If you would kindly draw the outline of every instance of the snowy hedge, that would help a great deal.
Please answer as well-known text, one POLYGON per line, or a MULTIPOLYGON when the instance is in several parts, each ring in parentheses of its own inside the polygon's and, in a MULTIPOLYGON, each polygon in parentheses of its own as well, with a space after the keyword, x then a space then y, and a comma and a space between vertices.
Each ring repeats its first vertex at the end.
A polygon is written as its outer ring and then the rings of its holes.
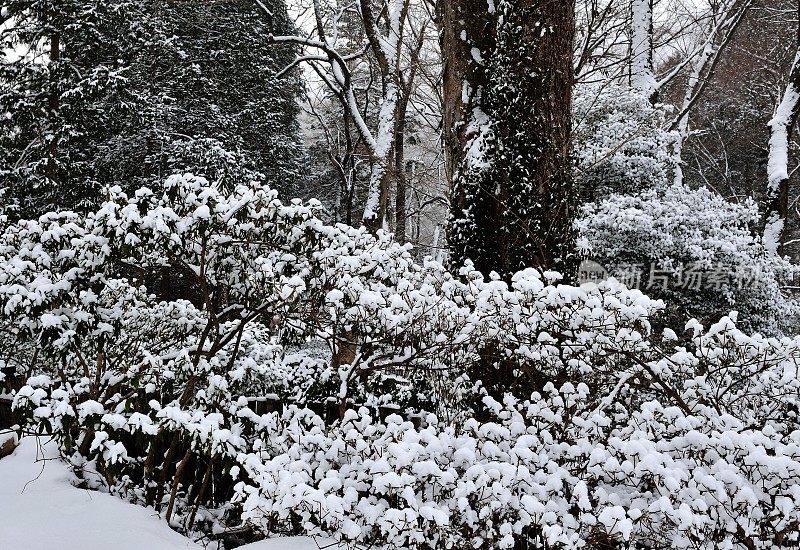
POLYGON ((602 200, 613 193, 630 193, 669 185, 675 165, 670 151, 676 140, 676 133, 665 130, 668 106, 659 104, 653 105, 647 96, 640 91, 627 87, 606 84, 582 84, 575 87, 573 105, 573 154, 575 158, 575 169, 576 184, 584 201, 602 200))
POLYGON ((228 193, 196 176, 171 177, 162 196, 143 189, 130 198, 115 190, 99 212, 83 218, 67 212, 7 225, 0 238, 0 330, 9 362, 30 378, 14 401, 31 429, 52 433, 85 482, 159 508, 174 525, 218 535, 230 526, 262 533, 326 533, 357 545, 396 548, 506 548, 526 538, 554 548, 586 547, 769 548, 797 542, 800 513, 800 427, 797 420, 799 339, 752 337, 735 328, 735 314, 705 329, 692 321, 680 345, 676 327, 654 334, 651 327, 665 305, 612 281, 590 289, 559 285, 557 274, 522 271, 508 283, 482 277, 467 265, 454 277, 437 262, 414 263, 408 246, 395 244, 388 235, 320 223, 317 203, 280 203, 271 190, 241 185, 228 193), (163 266, 188 277, 199 291, 194 300, 161 301, 135 281, 163 266), (341 420, 328 425, 304 406, 330 399, 340 408, 341 420), (275 392, 288 406, 284 412, 256 413, 251 400, 275 392), (491 377, 492 369, 509 373, 508 396, 474 378, 477 373, 491 377), (388 406, 425 416, 418 426, 398 415, 378 416, 388 406))
POLYGON ((774 335, 796 328, 797 304, 782 291, 795 275, 795 268, 786 260, 766 250, 761 239, 750 230, 760 219, 755 202, 732 203, 706 189, 692 189, 683 185, 674 184, 662 189, 652 189, 629 195, 614 195, 600 202, 586 205, 577 224, 585 254, 602 265, 613 275, 630 286, 640 288, 651 296, 664 299, 670 311, 666 321, 671 325, 679 325, 693 316, 707 323, 718 317, 720 312, 735 309, 740 313, 740 321, 745 328, 774 335))
POLYGON ((796 418, 798 340, 771 341, 745 336, 726 319, 694 337, 695 352, 681 351, 647 365, 634 365, 618 374, 613 391, 596 390, 584 383, 549 384, 522 403, 508 397, 502 404, 486 396, 483 401, 497 419, 493 422, 444 424, 431 417, 427 428, 419 429, 395 416, 380 424, 363 412, 349 412, 341 424, 329 430, 303 410, 290 410, 281 418, 264 418, 265 439, 257 441, 255 451, 239 457, 248 480, 236 486, 246 519, 271 532, 296 524, 309 533, 337 533, 343 540, 399 548, 510 548, 524 535, 538 548, 626 547, 715 548, 777 548, 797 542, 800 513, 800 434, 796 418))

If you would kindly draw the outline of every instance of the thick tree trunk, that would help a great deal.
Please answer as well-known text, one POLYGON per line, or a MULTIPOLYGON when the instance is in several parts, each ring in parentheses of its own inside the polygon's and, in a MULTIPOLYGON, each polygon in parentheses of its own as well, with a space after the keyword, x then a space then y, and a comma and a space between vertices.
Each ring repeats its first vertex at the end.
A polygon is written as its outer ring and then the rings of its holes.
POLYGON ((493 270, 506 277, 525 266, 559 270, 569 277, 574 269, 573 190, 569 161, 571 94, 573 79, 574 1, 566 0, 441 0, 439 8, 440 37, 444 64, 444 125, 448 175, 452 186, 449 238, 453 261, 458 265, 469 258, 485 276, 493 270))
POLYGON ((393 164, 394 141, 396 134, 396 122, 398 114, 398 96, 399 86, 395 81, 385 86, 383 94, 383 102, 378 118, 378 127, 376 133, 375 145, 372 155, 368 196, 362 220, 365 226, 374 233, 387 226, 390 187, 392 179, 391 169, 393 164))
MULTIPOLYGON (((791 134, 800 114, 800 20, 798 20, 796 39, 796 54, 790 72, 788 82, 781 101, 769 123, 770 132, 768 166, 768 183, 767 187, 765 225, 763 240, 766 250, 784 256, 785 232, 789 208, 789 178, 788 157, 791 134)), ((800 2, 798 2, 797 15, 800 16, 800 2)))

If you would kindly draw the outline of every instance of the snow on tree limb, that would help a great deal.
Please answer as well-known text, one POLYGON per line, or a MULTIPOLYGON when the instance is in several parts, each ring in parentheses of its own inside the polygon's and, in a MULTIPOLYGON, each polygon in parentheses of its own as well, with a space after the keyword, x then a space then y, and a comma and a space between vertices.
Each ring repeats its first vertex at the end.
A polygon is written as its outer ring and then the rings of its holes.
POLYGON ((324 6, 314 0, 313 5, 316 40, 301 36, 270 37, 277 42, 287 42, 322 51, 321 55, 304 53, 297 57, 286 70, 303 63, 311 64, 316 73, 341 103, 345 116, 351 120, 367 148, 371 165, 368 196, 363 218, 365 224, 374 231, 384 225, 388 204, 390 166, 400 108, 408 104, 399 98, 405 92, 414 73, 411 66, 418 61, 418 41, 407 45, 408 52, 403 51, 405 35, 413 26, 408 17, 410 0, 384 0, 376 13, 369 0, 362 0, 353 6, 359 11, 364 33, 364 43, 353 45, 351 40, 338 39, 338 28, 346 10, 336 11, 326 18, 324 6), (380 108, 373 128, 368 121, 352 83, 351 64, 359 61, 367 52, 371 53, 377 62, 380 74, 380 108))
POLYGON ((652 0, 632 0, 631 50, 631 74, 630 78, 631 86, 645 93, 648 97, 652 97, 658 92, 658 86, 653 71, 653 19, 652 0))
POLYGON ((800 111, 800 49, 798 49, 793 62, 789 80, 780 103, 776 109, 773 117, 768 124, 770 132, 768 166, 767 197, 768 202, 764 233, 764 244, 770 252, 781 254, 787 213, 788 187, 789 176, 788 167, 788 157, 790 134, 800 111))
POLYGON ((703 44, 696 51, 696 59, 691 65, 691 69, 681 106, 671 125, 669 130, 677 130, 679 137, 674 148, 675 168, 675 184, 683 184, 682 147, 690 132, 689 123, 689 114, 698 101, 709 83, 711 75, 719 61, 722 53, 740 24, 745 14, 752 4, 752 0, 727 0, 718 8, 711 27, 703 44))

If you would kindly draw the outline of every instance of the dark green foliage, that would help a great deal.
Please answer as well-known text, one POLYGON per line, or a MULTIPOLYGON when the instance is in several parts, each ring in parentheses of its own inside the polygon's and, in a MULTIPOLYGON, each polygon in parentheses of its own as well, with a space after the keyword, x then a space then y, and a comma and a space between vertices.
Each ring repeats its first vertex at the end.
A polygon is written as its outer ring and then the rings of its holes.
POLYGON ((282 0, 262 2, 264 9, 252 0, 196 1, 170 0, 150 3, 152 14, 160 23, 167 39, 146 53, 134 69, 145 110, 138 126, 129 133, 138 136, 138 143, 125 140, 116 144, 122 157, 128 158, 132 166, 120 171, 113 157, 108 159, 109 172, 134 187, 177 171, 200 172, 210 180, 221 180, 231 185, 258 177, 275 188, 290 194, 302 167, 296 122, 300 82, 296 75, 277 79, 276 74, 291 62, 296 52, 267 43, 269 35, 292 32, 282 0), (126 178, 120 173, 131 169, 133 173, 126 178))
POLYGON ((103 187, 116 184, 129 191, 144 185, 157 188, 170 173, 189 171, 232 185, 257 179, 290 193, 302 165, 296 118, 300 82, 296 75, 277 79, 275 74, 290 62, 295 52, 269 45, 267 36, 291 31, 283 0, 257 3, 246 0, 146 0, 140 3, 127 0, 10 0, 5 13, 12 16, 2 36, 5 55, 0 58, 0 185, 7 187, 13 217, 30 217, 55 209, 90 210, 103 198, 103 187))
POLYGON ((139 6, 126 0, 110 2, 88 2, 84 0, 10 0, 5 7, 13 18, 2 34, 5 53, 0 59, 0 176, 10 192, 7 198, 16 208, 17 215, 32 215, 58 207, 85 210, 96 199, 101 186, 94 169, 94 161, 102 152, 104 143, 120 130, 120 121, 134 115, 134 98, 128 78, 131 64, 145 43, 144 38, 149 32, 142 23, 143 19, 139 6))

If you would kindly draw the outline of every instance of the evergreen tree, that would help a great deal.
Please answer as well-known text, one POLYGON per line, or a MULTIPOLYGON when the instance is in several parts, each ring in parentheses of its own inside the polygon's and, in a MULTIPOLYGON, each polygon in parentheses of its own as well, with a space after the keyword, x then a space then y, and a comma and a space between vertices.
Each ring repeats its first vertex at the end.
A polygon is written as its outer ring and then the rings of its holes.
POLYGON ((158 22, 165 39, 137 60, 133 77, 144 109, 139 117, 131 120, 131 128, 115 143, 114 152, 101 162, 108 179, 135 185, 152 185, 170 173, 188 171, 202 174, 210 180, 219 180, 230 185, 258 178, 285 193, 295 193, 298 176, 302 173, 302 156, 297 127, 298 106, 297 98, 301 90, 298 75, 277 76, 295 57, 293 48, 279 48, 269 42, 269 34, 286 34, 292 30, 283 0, 261 1, 246 0, 202 1, 153 0, 149 4, 150 16, 158 22), (119 158, 127 159, 123 167, 118 162, 119 158))
POLYGON ((119 185, 130 191, 142 185, 157 186, 172 172, 191 171, 231 185, 258 178, 283 191, 291 191, 302 164, 296 120, 299 79, 294 75, 278 79, 275 74, 289 64, 295 52, 268 44, 269 33, 287 33, 290 25, 282 0, 258 3, 248 0, 202 1, 151 0, 137 3, 127 0, 11 0, 6 11, 12 17, 2 36, 4 54, 0 68, 0 172, 17 216, 34 216, 53 209, 87 210, 99 202, 104 185, 119 185))
POLYGON ((101 184, 94 170, 95 159, 101 154, 104 143, 122 129, 121 121, 136 115, 129 80, 131 66, 138 52, 147 45, 148 30, 137 4, 126 0, 104 2, 81 0, 11 0, 6 3, 7 24, 2 33, 2 55, 0 59, 0 177, 9 191, 8 198, 15 216, 30 216, 55 208, 84 210, 96 200, 101 184))

